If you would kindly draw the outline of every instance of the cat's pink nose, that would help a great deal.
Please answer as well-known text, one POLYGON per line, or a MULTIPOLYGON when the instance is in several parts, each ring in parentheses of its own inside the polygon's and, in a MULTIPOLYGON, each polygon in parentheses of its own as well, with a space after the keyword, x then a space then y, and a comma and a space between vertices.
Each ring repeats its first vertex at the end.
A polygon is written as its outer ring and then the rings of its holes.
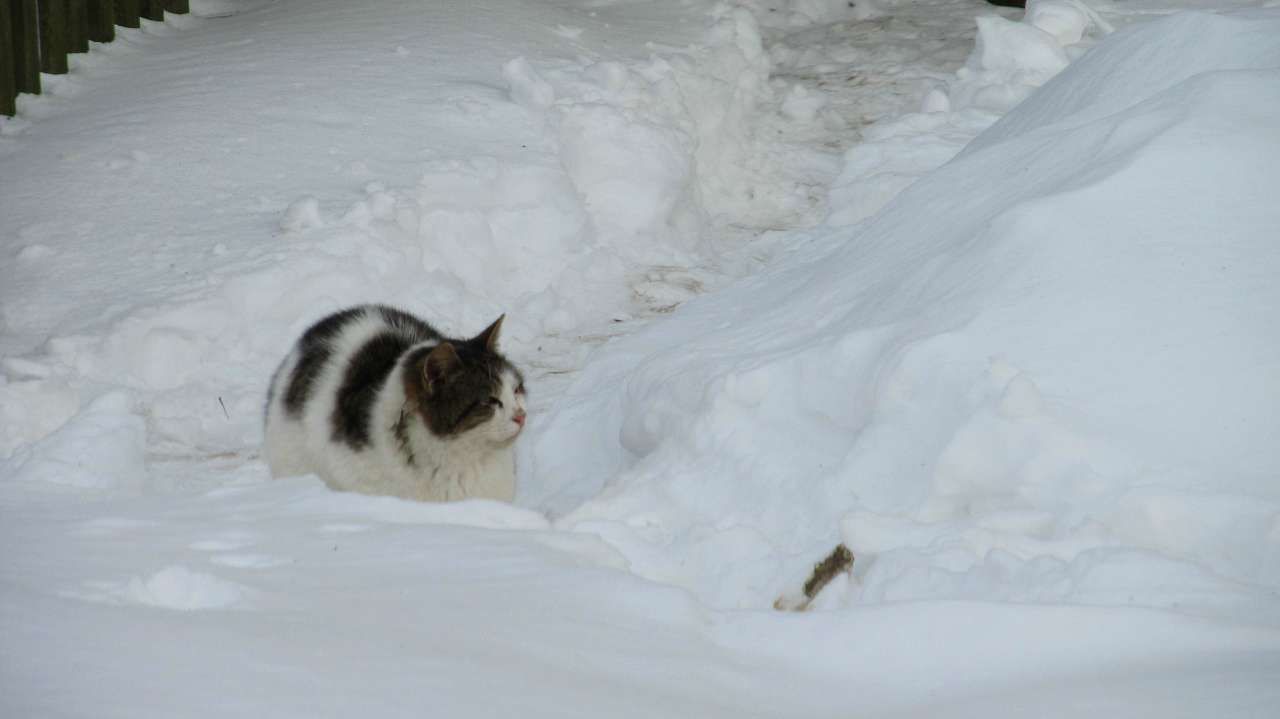
POLYGON ((526 421, 527 415, 524 409, 517 409, 513 416, 513 420, 522 427, 523 427, 526 421))

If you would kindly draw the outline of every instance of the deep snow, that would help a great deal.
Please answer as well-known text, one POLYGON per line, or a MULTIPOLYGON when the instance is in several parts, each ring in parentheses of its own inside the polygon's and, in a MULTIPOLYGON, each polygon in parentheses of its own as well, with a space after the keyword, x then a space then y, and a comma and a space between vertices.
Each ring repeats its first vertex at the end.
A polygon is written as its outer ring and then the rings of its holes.
POLYGON ((1171 3, 1039 1, 1024 14, 975 2, 556 2, 378 3, 211 0, 92 51, 0 127, 0 636, 0 706, 15 716, 615 715, 1198 716, 1266 716, 1280 700, 1280 454, 1277 209, 1280 19, 1275 9, 1178 13, 1171 3), (427 505, 329 492, 314 478, 270 480, 257 454, 265 382, 298 330, 330 310, 357 301, 392 301, 463 334, 507 311, 507 351, 529 372, 533 407, 515 507, 485 502, 427 505), (838 541, 857 558, 804 615, 771 610, 838 541))
POLYGON ((1280 255, 1273 243, 1280 209, 1268 200, 1280 151, 1266 118, 1278 112, 1279 25, 1271 15, 1229 17, 1189 14, 1119 32, 1108 46, 1086 56, 977 140, 960 158, 912 186, 858 231, 810 232, 812 245, 776 271, 690 303, 672 320, 620 340, 596 355, 536 441, 537 466, 566 489, 548 500, 573 525, 604 534, 625 548, 641 574, 692 587, 717 606, 762 606, 801 557, 819 558, 840 538, 865 562, 850 601, 956 597, 1136 604, 1239 614, 1248 608, 1273 621, 1280 566, 1276 533, 1280 368, 1274 314, 1280 255))

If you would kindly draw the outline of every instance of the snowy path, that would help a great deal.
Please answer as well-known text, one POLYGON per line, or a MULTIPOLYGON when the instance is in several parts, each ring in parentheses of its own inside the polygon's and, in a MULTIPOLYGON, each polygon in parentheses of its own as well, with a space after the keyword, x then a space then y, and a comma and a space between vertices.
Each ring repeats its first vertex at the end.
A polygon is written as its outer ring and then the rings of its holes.
MULTIPOLYGON (((1141 97, 1167 86, 1182 115, 1100 114, 1136 120, 1100 130, 1122 161, 1078 168, 1093 126, 1063 130, 1042 104, 1012 119, 948 171, 929 174, 1101 37, 1068 3, 1049 3, 1041 25, 991 21, 973 58, 975 15, 1022 16, 969 0, 873 3, 749 2, 735 10, 702 2, 389 2, 204 0, 196 17, 149 25, 87 55, 0 131, 0 713, 17 716, 847 716, 1266 716, 1280 702, 1276 506, 1261 437, 1272 418, 1239 387, 1267 392, 1268 340, 1246 311, 1272 258, 1248 228, 1269 223, 1265 204, 1237 192, 1229 251, 1254 259, 1210 277, 1188 269, 1220 257, 1176 233, 1202 220, 1175 183, 1222 105, 1241 117, 1266 116, 1269 24, 1192 19, 1144 47, 1199 47, 1164 59, 1169 75, 1114 61, 1142 82, 1115 94, 1141 97), (480 502, 435 506, 331 493, 313 479, 270 480, 256 455, 266 377, 298 330, 331 308, 366 300, 396 302, 460 333, 509 311, 507 351, 536 378, 517 508, 480 502), (1053 313, 1083 288, 1132 313, 1147 333, 1182 343, 1141 295, 1107 295, 1114 287, 1159 285, 1163 247, 1184 249, 1167 264, 1211 301, 1181 313, 1182 325, 1215 339, 1190 361, 1225 379, 1182 402, 1230 389, 1215 432, 1135 414, 1207 459, 1171 479, 1096 442, 1087 411, 1122 407, 1148 376, 1186 379, 1120 327, 1090 396, 1034 351, 1023 368, 989 360, 983 340, 1014 346, 990 313, 1022 309, 1026 345, 1088 364, 1093 356, 1048 332, 1113 310, 1053 313), (838 538, 854 547, 857 564, 805 615, 766 610, 838 538), (1109 232, 1123 210, 1174 238, 1131 255, 1085 241, 1035 212, 1090 216, 1109 232), (1161 187, 1172 203, 1117 208, 1089 193, 1096 172, 1131 197, 1161 187), (1019 172, 1034 166, 1053 191, 1004 206, 1019 172), (1090 258, 1107 252, 1118 268, 1112 285, 1088 284, 1090 258), (1248 84, 1183 92, 1181 72, 1248 84), (1045 258, 1008 238, 1057 232, 1045 258), (928 176, 904 203, 876 216, 901 190, 928 176), (1025 126, 1051 139, 1023 154, 1025 126)), ((1222 176, 1262 188, 1275 177, 1241 160, 1222 176)), ((1113 23, 1145 21, 1165 10, 1146 1, 1123 12, 1104 4, 1113 23)), ((1229 157, 1265 157, 1244 120, 1229 157)), ((1107 438, 1140 446, 1124 423, 1107 438)), ((1082 86, 1109 88, 1097 68, 1082 86)))

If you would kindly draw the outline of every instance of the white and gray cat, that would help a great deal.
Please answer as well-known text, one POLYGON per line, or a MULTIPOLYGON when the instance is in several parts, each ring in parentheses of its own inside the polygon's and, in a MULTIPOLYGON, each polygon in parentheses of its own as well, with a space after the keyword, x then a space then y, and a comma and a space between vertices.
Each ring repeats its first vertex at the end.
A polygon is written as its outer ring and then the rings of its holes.
POLYGON ((268 394, 264 451, 274 477, 315 473, 334 489, 428 501, 449 501, 475 497, 511 501, 515 492, 514 442, 523 430, 526 417, 523 375, 496 350, 502 317, 474 338, 461 340, 447 338, 411 314, 387 306, 363 305, 330 315, 306 330, 273 376, 268 394))

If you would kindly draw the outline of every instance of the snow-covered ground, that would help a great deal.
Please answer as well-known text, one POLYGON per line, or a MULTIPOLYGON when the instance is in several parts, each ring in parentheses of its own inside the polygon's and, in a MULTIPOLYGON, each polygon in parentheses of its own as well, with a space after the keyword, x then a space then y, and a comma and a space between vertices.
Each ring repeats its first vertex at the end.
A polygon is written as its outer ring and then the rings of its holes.
POLYGON ((0 711, 5 716, 941 716, 1271 716, 1280 702, 1280 218, 1280 10, 1246 2, 1042 0, 1024 12, 967 0, 898 1, 508 0, 352 3, 335 0, 192 0, 193 11, 96 46, 0 125, 0 711), (271 480, 258 457, 265 383, 296 334, 321 315, 359 300, 397 303, 456 333, 474 332, 504 311, 506 351, 530 375, 531 435, 521 441, 518 502, 431 505, 329 492, 316 478, 271 480), (856 559, 803 613, 790 612, 810 568, 840 542, 856 559))

